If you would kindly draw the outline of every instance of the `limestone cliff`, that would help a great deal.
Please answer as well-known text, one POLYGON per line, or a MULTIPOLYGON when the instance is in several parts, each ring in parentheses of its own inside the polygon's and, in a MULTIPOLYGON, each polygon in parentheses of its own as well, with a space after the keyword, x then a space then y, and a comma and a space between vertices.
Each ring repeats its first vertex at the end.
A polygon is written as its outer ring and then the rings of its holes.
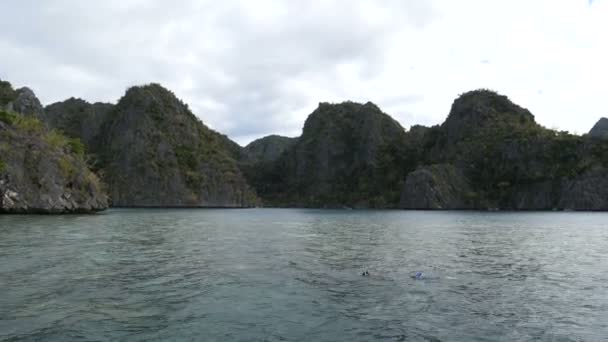
POLYGON ((608 191, 602 177, 608 167, 608 141, 549 130, 537 124, 529 111, 513 103, 506 97, 487 90, 480 90, 467 93, 455 100, 447 120, 440 126, 432 127, 419 136, 418 145, 422 152, 419 162, 430 163, 449 163, 452 171, 448 173, 446 168, 428 167, 409 174, 402 192, 400 207, 407 208, 434 209, 491 208, 519 210, 607 210, 608 191))
POLYGON ((82 144, 77 140, 69 139, 55 131, 50 131, 38 119, 0 109, 0 212, 7 213, 59 213, 90 212, 102 210, 108 207, 107 197, 97 176, 90 171, 84 157, 82 144))
POLYGON ((43 120, 51 127, 59 130, 71 137, 81 139, 91 153, 98 153, 100 148, 97 144, 103 123, 107 120, 110 113, 113 109, 114 105, 107 103, 96 103, 92 104, 81 99, 71 98, 61 102, 54 103, 45 107, 44 111, 43 120))
POLYGON ((392 157, 393 149, 402 146, 405 139, 405 131, 402 126, 372 103, 361 104, 352 102, 345 102, 338 104, 321 103, 305 122, 302 134, 297 140, 285 148, 272 166, 265 164, 263 169, 250 178, 267 205, 325 207, 387 207, 389 203, 398 201, 398 192, 393 192, 387 183, 398 182, 402 175, 400 171, 401 167, 392 157))
POLYGON ((170 207, 249 207, 257 204, 257 197, 248 185, 222 136, 208 128, 194 116, 187 106, 171 92, 156 83, 130 88, 110 113, 99 134, 99 157, 113 206, 170 207))
POLYGON ((401 196, 400 207, 406 209, 470 209, 475 207, 475 194, 470 186, 469 181, 460 170, 453 166, 448 164, 424 166, 409 174, 406 179, 401 196))

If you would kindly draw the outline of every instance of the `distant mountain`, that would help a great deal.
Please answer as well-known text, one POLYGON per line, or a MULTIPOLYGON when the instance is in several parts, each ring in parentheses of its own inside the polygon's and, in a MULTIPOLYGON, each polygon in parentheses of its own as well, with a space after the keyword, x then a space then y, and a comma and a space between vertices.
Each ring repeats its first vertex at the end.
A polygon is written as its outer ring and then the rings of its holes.
POLYGON ((43 115, 42 106, 31 90, 24 88, 14 91, 9 82, 0 82, 0 213, 62 213, 99 211, 107 208, 108 202, 102 185, 95 174, 90 171, 84 157, 84 148, 80 140, 68 138, 56 131, 50 130, 37 118, 43 115), (14 110, 21 110, 25 113, 19 113, 14 110))

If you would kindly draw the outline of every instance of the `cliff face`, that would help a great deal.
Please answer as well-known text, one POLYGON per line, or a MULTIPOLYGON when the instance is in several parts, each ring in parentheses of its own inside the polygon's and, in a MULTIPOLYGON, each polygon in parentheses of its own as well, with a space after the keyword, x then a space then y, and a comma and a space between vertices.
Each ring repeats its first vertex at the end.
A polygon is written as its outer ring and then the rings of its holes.
POLYGON ((85 161, 82 144, 77 140, 69 139, 55 131, 50 131, 38 119, 0 109, 0 213, 57 213, 90 212, 102 210, 108 207, 107 198, 97 177, 89 169, 85 161))
POLYGON ((473 187, 469 178, 463 176, 462 172, 453 166, 426 166, 408 175, 403 189, 400 207, 406 209, 474 209, 539 210, 608 210, 608 169, 602 167, 590 170, 571 178, 566 177, 527 184, 518 184, 507 187, 494 195, 480 194, 478 186, 473 187))
POLYGON ((266 165, 252 182, 266 201, 266 204, 287 206, 334 207, 386 207, 388 202, 398 201, 398 196, 388 190, 384 181, 391 176, 381 171, 395 167, 393 171, 398 172, 399 167, 390 160, 391 148, 402 145, 405 138, 405 131, 398 123, 372 103, 362 104, 347 102, 339 104, 322 103, 306 120, 302 134, 295 142, 285 148, 272 167, 266 165), (392 196, 397 199, 387 199, 392 196))
POLYGON ((294 147, 295 162, 294 169, 297 181, 308 179, 312 180, 311 184, 320 188, 328 187, 331 182, 340 177, 353 173, 357 169, 373 165, 380 150, 383 145, 394 142, 406 133, 400 124, 385 114, 375 105, 370 102, 363 105, 349 102, 336 105, 322 103, 308 118, 305 123, 302 135, 294 147))
POLYGON ((257 198, 247 184, 221 135, 208 129, 192 114, 186 105, 179 100, 169 91, 157 84, 130 88, 110 113, 99 134, 99 153, 100 163, 109 187, 109 192, 114 206, 152 206, 209 207, 247 207, 257 204, 257 198))
POLYGON ((561 195, 558 204, 558 208, 576 210, 608 210, 608 169, 604 167, 597 168, 588 170, 578 176, 565 180, 561 187, 561 195))
POLYGON ((92 153, 98 153, 100 148, 97 144, 103 123, 107 120, 110 113, 113 109, 114 105, 106 103, 97 103, 91 104, 81 99, 71 98, 70 99, 52 104, 45 107, 42 118, 49 126, 59 130, 71 137, 81 139, 84 144, 88 147, 88 151, 92 153))
POLYGON ((0 80, 0 109, 3 109, 8 112, 17 112, 24 116, 29 116, 39 118, 42 116, 44 110, 39 100, 31 89, 24 87, 14 90, 12 86, 9 82, 0 80))
POLYGON ((407 209, 469 209, 474 208, 476 204, 472 189, 468 180, 460 170, 453 166, 448 164, 426 166, 421 168, 408 174, 401 194, 400 207, 407 209))

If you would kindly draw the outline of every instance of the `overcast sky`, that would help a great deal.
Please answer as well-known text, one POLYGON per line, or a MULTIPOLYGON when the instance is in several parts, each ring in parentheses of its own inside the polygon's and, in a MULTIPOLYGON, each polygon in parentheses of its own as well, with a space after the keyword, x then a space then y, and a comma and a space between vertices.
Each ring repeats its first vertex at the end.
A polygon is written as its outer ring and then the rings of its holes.
POLYGON ((540 123, 548 127, 580 133, 587 132, 599 117, 608 115, 608 0, 443 0, 311 1, 307 0, 203 1, 125 0, 84 1, 38 0, 2 0, 0 6, 0 78, 11 81, 15 86, 30 86, 45 105, 74 96, 93 101, 116 102, 129 86, 157 81, 172 90, 207 124, 243 144, 267 134, 299 135, 306 116, 316 108, 318 102, 373 101, 407 128, 413 124, 437 125, 445 119, 454 98, 464 91, 482 87, 497 90, 531 111, 540 123))

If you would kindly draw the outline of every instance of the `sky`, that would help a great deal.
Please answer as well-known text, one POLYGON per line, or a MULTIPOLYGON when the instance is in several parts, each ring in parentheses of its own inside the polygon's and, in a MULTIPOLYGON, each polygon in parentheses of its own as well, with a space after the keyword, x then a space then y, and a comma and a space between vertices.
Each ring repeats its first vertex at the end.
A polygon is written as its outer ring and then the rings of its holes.
POLYGON ((531 111, 542 126, 581 134, 587 132, 600 117, 608 115, 608 0, 326 0, 235 0, 213 1, 117 0, 93 1, 62 0, 2 0, 0 6, 0 79, 7 80, 17 87, 30 86, 45 105, 76 96, 91 102, 117 102, 129 86, 157 82, 174 91, 204 123, 243 144, 269 134, 299 136, 306 117, 322 102, 372 101, 407 128, 415 124, 434 125, 443 122, 454 99, 463 92, 479 88, 490 88, 508 96, 515 102, 531 111))

